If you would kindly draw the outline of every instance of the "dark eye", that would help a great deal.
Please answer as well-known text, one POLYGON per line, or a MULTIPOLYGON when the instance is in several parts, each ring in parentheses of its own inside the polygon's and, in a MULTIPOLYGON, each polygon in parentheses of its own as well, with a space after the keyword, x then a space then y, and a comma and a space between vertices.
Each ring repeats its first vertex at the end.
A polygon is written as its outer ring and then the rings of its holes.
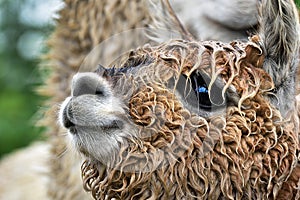
POLYGON ((180 95, 183 101, 193 108, 200 110, 210 111, 217 108, 224 107, 225 103, 225 97, 222 97, 222 90, 224 86, 221 82, 217 80, 210 86, 210 90, 208 87, 211 81, 210 77, 204 73, 200 73, 199 71, 195 71, 188 77, 182 74, 176 84, 176 90, 180 95))
POLYGON ((194 92, 198 102, 198 106, 202 109, 208 110, 211 109, 212 105, 212 104, 209 97, 208 87, 206 81, 209 81, 207 80, 205 81, 202 75, 195 72, 194 71, 191 75, 191 83, 193 92, 194 92))

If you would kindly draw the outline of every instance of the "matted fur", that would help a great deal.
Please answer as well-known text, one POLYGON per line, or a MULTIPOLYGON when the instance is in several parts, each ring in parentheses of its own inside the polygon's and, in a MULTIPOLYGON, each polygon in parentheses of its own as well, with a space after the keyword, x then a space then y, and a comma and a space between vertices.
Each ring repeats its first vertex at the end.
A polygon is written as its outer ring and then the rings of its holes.
MULTIPOLYGON (((60 13, 60 17, 56 31, 50 42, 51 52, 48 58, 52 61, 53 73, 44 92, 52 97, 50 105, 57 104, 66 97, 69 90, 69 83, 72 76, 78 69, 84 58, 90 50, 103 40, 115 33, 132 28, 141 27, 148 23, 148 19, 149 13, 144 5, 143 1, 80 1, 78 0, 72 1, 66 0, 65 7, 60 13)), ((50 132, 53 148, 53 157, 51 161, 52 169, 52 178, 50 190, 50 196, 55 199, 78 199, 89 198, 80 190, 78 170, 77 166, 79 165, 80 161, 72 152, 66 151, 66 143, 63 136, 64 131, 56 127, 55 117, 56 113, 52 112, 47 119, 47 125, 54 128, 50 132)), ((296 143, 287 139, 286 143, 291 143, 291 149, 276 144, 285 137, 277 137, 273 146, 269 147, 265 150, 262 145, 256 147, 269 152, 264 158, 257 158, 265 161, 266 166, 258 166, 258 172, 263 181, 261 189, 253 186, 253 189, 266 192, 271 198, 277 194, 276 187, 279 188, 282 182, 271 191, 274 186, 275 179, 280 177, 286 179, 293 166, 292 165, 295 161, 294 155, 295 151, 293 148, 296 143), (277 164, 281 164, 286 171, 270 167, 270 161, 275 158, 269 156, 278 155, 280 155, 272 152, 292 152, 287 156, 278 160, 277 164), (285 166, 281 160, 288 160, 285 166), (266 176, 270 182, 266 183, 264 179, 266 176), (261 168, 266 169, 271 169, 271 171, 265 171, 261 168), (275 171, 279 173, 274 175, 275 171)), ((122 188, 119 184, 114 186, 124 189, 124 191, 118 191, 109 190, 108 187, 100 187, 104 182, 93 178, 100 177, 110 170, 99 167, 99 163, 96 163, 97 168, 92 164, 88 162, 83 166, 84 174, 85 186, 87 190, 92 190, 95 197, 104 197, 98 191, 108 190, 113 193, 108 193, 108 195, 122 195, 129 198, 126 194, 132 194, 126 188, 122 188)), ((239 133, 240 138, 246 138, 247 129, 243 135, 243 129, 239 129, 241 124, 247 127, 252 126, 254 113, 248 113, 250 122, 239 116, 244 116, 243 104, 247 103, 248 98, 252 97, 244 94, 245 99, 239 101, 240 105, 239 109, 234 109, 229 112, 239 119, 232 124, 232 129, 239 133)), ((274 107, 266 104, 266 98, 261 98, 271 86, 263 84, 267 88, 256 90, 261 87, 257 85, 238 92, 249 92, 258 97, 254 102, 262 103, 263 109, 258 104, 252 105, 255 109, 274 111, 273 115, 268 115, 270 121, 278 117, 279 121, 282 119, 274 107)), ((236 181, 229 190, 233 190, 237 188, 251 188, 254 183, 247 183, 240 180, 250 180, 250 174, 248 178, 238 176, 243 174, 243 169, 250 163, 241 163, 240 157, 234 158, 240 161, 235 165, 243 167, 237 170, 240 174, 230 174, 230 177, 236 177, 236 181), (235 184, 242 182, 242 185, 235 186, 235 184)), ((233 152, 224 152, 221 143, 215 147, 220 147, 221 155, 242 155, 242 158, 247 158, 248 154, 244 150, 248 148, 248 143, 236 144, 236 149, 227 149, 233 152)), ((176 179, 173 179, 171 183, 176 183, 177 179, 184 177, 184 170, 189 170, 204 173, 206 165, 202 165, 204 169, 194 169, 190 163, 180 166, 189 166, 185 169, 181 168, 176 168, 178 162, 170 162, 172 167, 177 170, 176 179)), ((213 195, 224 194, 224 191, 218 190, 211 192, 213 187, 221 185, 224 189, 229 180, 229 177, 224 177, 224 181, 207 186, 209 182, 204 181, 204 188, 211 188, 206 191, 200 190, 205 195, 213 195)), ((207 177, 200 180, 216 180, 218 175, 223 169, 216 167, 221 163, 218 157, 214 163, 214 159, 207 160, 208 164, 215 167, 207 177)), ((268 135, 266 142, 272 143, 272 137, 284 135, 291 139, 295 137, 288 132, 294 127, 287 127, 287 130, 273 130, 272 134, 268 135)), ((257 69, 249 72, 246 71, 245 76, 249 75, 252 77, 255 84, 261 84, 263 79, 256 75, 261 75, 262 70, 257 69)), ((126 173, 118 175, 119 171, 115 171, 108 178, 117 177, 115 181, 126 180, 126 173)), ((183 194, 183 190, 188 192, 193 195, 193 190, 191 190, 189 185, 184 185, 182 190, 180 189, 176 191, 179 197, 183 194)), ((272 126, 272 124, 257 120, 257 123, 264 126, 266 131, 268 127, 282 127, 276 123, 272 126)), ((140 184, 147 178, 137 176, 129 173, 128 176, 131 175, 132 180, 142 180, 135 183, 140 184)), ((257 58, 256 53, 249 53, 253 58, 248 57, 246 60, 252 60, 253 66, 257 66, 256 62, 257 58)), ((187 178, 192 181, 189 184, 196 186, 203 183, 196 181, 193 175, 187 178)), ((168 188, 166 183, 164 186, 158 184, 155 190, 155 185, 151 185, 154 189, 157 195, 162 187, 168 188)), ((245 80, 231 80, 227 79, 228 83, 245 84, 245 80)), ((293 196, 295 187, 288 183, 287 190, 293 196)), ((137 124, 141 115, 138 111, 135 115, 131 109, 132 116, 136 116, 137 124)), ((168 126, 162 128, 168 129, 179 126, 174 122, 175 126, 173 127, 171 122, 168 126)), ((155 95, 159 96, 158 100, 164 100, 163 95, 156 94, 157 90, 155 90, 155 95)), ((240 49, 239 44, 233 52, 239 53, 240 49)), ((137 95, 149 92, 145 89, 140 91, 137 95)), ((225 163, 225 166, 233 166, 232 161, 225 163)), ((229 142, 237 137, 229 135, 229 142)), ((137 55, 146 53, 139 50, 136 54, 137 55)), ((184 109, 184 107, 176 104, 178 109, 184 109)), ((152 47, 147 54, 157 49, 152 47)), ((238 53, 231 57, 240 57, 238 53)), ((201 141, 192 145, 201 145, 201 141)), ((161 103, 161 110, 166 108, 161 103)), ((155 175, 148 180, 155 180, 155 175)), ((203 137, 206 132, 198 134, 203 137)), ((257 51, 257 47, 249 49, 257 51)), ((218 52, 213 47, 212 52, 218 52)), ((158 175, 164 175, 162 170, 158 175)), ((231 173, 225 168, 224 172, 231 173)), ((220 160, 227 160, 222 156, 220 160)), ((294 179, 290 179, 292 183, 295 183, 294 179)), ((248 67, 239 67, 245 70, 248 67)), ((146 192, 142 195, 151 195, 146 192)), ((183 117, 188 117, 187 112, 183 117)), ((157 58, 157 56, 151 55, 151 57, 157 58)), ((229 197, 234 194, 228 193, 229 197)), ((133 108, 139 105, 132 105, 133 108)), ((127 40, 136 39, 134 37, 127 40)), ((171 109, 167 105, 166 109, 171 109)), ((170 192, 174 192, 170 187, 170 192)), ((182 119, 179 117, 180 124, 182 119)), ((188 140, 194 139, 194 136, 188 140)), ((217 39, 223 40, 222 37, 217 39)), ((262 112, 260 115, 265 116, 262 112)), ((110 181, 107 185, 112 184, 110 181)), ((190 71, 186 68, 186 72, 190 71)), ((193 53, 188 54, 193 56, 193 53)), ((123 44, 116 44, 121 46, 123 44)), ((242 191, 235 191, 238 193, 242 191)), ((166 47, 162 46, 162 49, 166 47)))
MULTIPOLYGON (((64 0, 64 7, 59 13, 59 18, 54 33, 48 41, 50 52, 47 56, 48 63, 51 74, 46 83, 46 86, 41 91, 42 95, 50 96, 52 98, 45 104, 51 108, 42 123, 49 128, 48 133, 50 142, 52 146, 52 156, 49 162, 51 167, 49 190, 49 197, 55 199, 90 199, 89 194, 85 194, 81 186, 80 174, 78 167, 82 161, 78 156, 71 151, 67 149, 67 144, 65 136, 65 131, 58 127, 56 120, 57 112, 60 103, 69 93, 70 89, 68 84, 73 75, 77 72, 84 59, 91 50, 103 41, 113 35, 126 30, 142 27, 149 26, 150 14, 149 8, 145 4, 146 1, 132 0, 123 0, 119 1, 113 0, 64 0)), ((237 31, 233 31, 228 28, 224 28, 222 24, 215 26, 214 21, 210 21, 205 25, 210 26, 214 24, 215 30, 209 29, 209 33, 198 33, 198 37, 203 35, 202 39, 215 39, 228 41, 232 38, 247 38, 246 30, 237 31), (221 31, 228 32, 227 36, 215 34, 221 31)), ((200 21, 206 20, 207 16, 195 16, 193 23, 190 20, 182 18, 184 23, 197 24, 200 21)), ((125 44, 115 44, 118 49, 127 49, 125 44)), ((135 43, 135 37, 125 39, 129 43, 135 43)), ((180 2, 176 4, 176 1, 173 5, 182 7, 180 2)), ((184 7, 189 10, 194 7, 184 7)), ((115 56, 108 53, 108 57, 115 56)), ((163 21, 164 16, 160 16, 163 21)))
MULTIPOLYGON (((241 98, 235 104, 227 107, 225 116, 215 116, 205 119, 192 112, 183 105, 170 90, 164 89, 166 82, 147 83, 144 88, 139 82, 140 78, 145 79, 143 72, 136 72, 134 79, 129 85, 135 85, 137 89, 129 100, 129 113, 135 123, 141 125, 139 135, 130 141, 128 147, 120 149, 119 155, 126 153, 127 157, 121 159, 117 166, 110 168, 94 160, 85 162, 82 167, 85 190, 92 191, 93 196, 97 199, 113 198, 122 199, 185 199, 201 198, 206 199, 217 199, 223 197, 230 199, 275 199, 285 180, 289 177, 297 162, 298 137, 294 121, 283 119, 279 111, 269 104, 266 96, 274 87, 271 77, 262 69, 263 56, 257 43, 249 42, 247 44, 235 43, 224 45, 214 42, 194 42, 172 41, 157 47, 147 47, 136 51, 128 60, 137 59, 143 57, 153 61, 145 66, 150 72, 153 67, 161 74, 170 76, 157 78, 157 80, 168 79, 181 73, 189 76, 193 70, 203 70, 210 73, 212 77, 219 76, 225 81, 225 85, 234 85, 237 95, 241 98), (218 142, 212 151, 203 156, 202 150, 205 137, 220 137, 218 142), (125 167, 134 168, 135 164, 137 168, 150 167, 148 172, 140 171, 132 172, 125 167), (163 113, 164 123, 154 117, 156 113, 163 113), (154 150, 161 149, 163 153, 146 154, 154 150), (174 72, 164 73, 166 67, 174 72)), ((122 95, 127 96, 127 90, 122 95)))
MULTIPOLYGON (((203 42, 175 40, 156 46, 147 45, 129 53, 128 58, 110 66, 118 66, 112 70, 101 68, 97 72, 99 79, 88 79, 96 75, 87 74, 82 76, 110 91, 108 95, 105 91, 98 98, 89 88, 89 93, 71 96, 74 101, 67 101, 61 112, 72 113, 66 115, 73 124, 77 131, 72 133, 76 147, 87 159, 82 167, 82 175, 85 189, 91 192, 95 199, 256 199, 281 199, 287 197, 294 199, 299 198, 299 167, 298 163, 299 139, 299 120, 297 115, 295 93, 295 72, 298 64, 299 39, 297 14, 293 2, 289 0, 276 1, 264 0, 260 8, 267 12, 261 14, 261 28, 259 33, 246 43, 236 42, 225 44, 218 42, 203 42), (195 109, 184 100, 188 98, 190 84, 194 72, 209 75, 208 90, 212 91, 213 85, 223 83, 217 92, 226 101, 224 113, 219 113, 215 110, 205 112, 195 109), (98 117, 97 112, 101 112, 101 102, 111 95, 125 104, 120 109, 121 113, 116 114, 121 119, 125 118, 123 125, 112 131, 101 123, 99 129, 95 123, 104 116, 98 117), (97 146, 98 134, 104 139, 109 138, 114 146, 107 152, 103 152, 110 142, 97 146), (182 75, 188 80, 182 85, 186 92, 179 94, 176 88, 182 75), (131 124, 132 129, 123 129, 124 124, 131 124), (96 109, 87 116, 79 114, 96 109), (89 100, 98 99, 96 103, 88 104, 89 100)), ((211 102, 214 93, 209 93, 211 102)))

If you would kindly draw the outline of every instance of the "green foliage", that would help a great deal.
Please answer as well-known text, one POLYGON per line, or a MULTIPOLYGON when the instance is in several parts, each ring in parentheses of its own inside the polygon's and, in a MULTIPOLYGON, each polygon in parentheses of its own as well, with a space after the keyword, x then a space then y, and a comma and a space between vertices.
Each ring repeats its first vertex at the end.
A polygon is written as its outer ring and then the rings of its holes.
POLYGON ((300 8, 300 0, 295 0, 295 2, 298 8, 300 8))
POLYGON ((37 119, 36 114, 42 106, 42 97, 40 97, 33 91, 43 82, 38 67, 38 56, 44 49, 41 42, 37 43, 50 32, 51 28, 50 24, 31 24, 24 22, 21 11, 27 3, 34 4, 34 0, 17 0, 13 1, 5 0, 0 0, 0 86, 1 84, 0 94, 0 157, 14 149, 28 145, 33 140, 43 138, 42 134, 42 128, 38 128, 34 126, 37 119), (30 34, 33 39, 28 41, 30 34), (31 48, 39 48, 38 50, 31 48))

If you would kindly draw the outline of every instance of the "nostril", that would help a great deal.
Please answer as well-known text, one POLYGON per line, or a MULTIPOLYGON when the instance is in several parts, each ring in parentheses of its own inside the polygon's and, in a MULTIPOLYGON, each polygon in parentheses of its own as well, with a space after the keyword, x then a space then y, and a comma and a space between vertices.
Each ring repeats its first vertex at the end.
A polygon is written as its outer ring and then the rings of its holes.
POLYGON ((75 125, 75 124, 71 122, 68 118, 65 118, 63 124, 64 122, 64 126, 67 128, 74 127, 75 125))
POLYGON ((96 95, 100 96, 104 96, 104 93, 102 88, 98 87, 97 86, 95 93, 96 95))
POLYGON ((63 124, 65 128, 68 128, 76 126, 75 125, 74 123, 70 121, 70 120, 67 113, 67 108, 65 108, 63 112, 63 124))

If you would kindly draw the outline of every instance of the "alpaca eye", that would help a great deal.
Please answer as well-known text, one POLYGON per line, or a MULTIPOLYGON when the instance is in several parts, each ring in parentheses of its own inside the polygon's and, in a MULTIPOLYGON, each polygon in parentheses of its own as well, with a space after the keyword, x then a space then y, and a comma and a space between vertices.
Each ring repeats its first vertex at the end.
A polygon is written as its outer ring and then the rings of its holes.
MULTIPOLYGON (((222 96, 222 90, 224 86, 220 80, 216 79, 214 83, 208 89, 211 79, 209 76, 204 73, 200 73, 199 71, 195 71, 188 77, 185 75, 180 75, 179 79, 176 84, 176 90, 179 94, 181 99, 185 104, 194 109, 199 110, 209 111, 216 110, 224 106, 226 102, 226 98, 222 96)), ((175 82, 171 81, 170 84, 174 86, 175 82)))
POLYGON ((212 104, 209 97, 208 87, 207 84, 202 75, 195 72, 194 71, 191 75, 191 83, 193 91, 198 101, 198 106, 202 109, 208 110, 211 109, 212 105, 212 104))

